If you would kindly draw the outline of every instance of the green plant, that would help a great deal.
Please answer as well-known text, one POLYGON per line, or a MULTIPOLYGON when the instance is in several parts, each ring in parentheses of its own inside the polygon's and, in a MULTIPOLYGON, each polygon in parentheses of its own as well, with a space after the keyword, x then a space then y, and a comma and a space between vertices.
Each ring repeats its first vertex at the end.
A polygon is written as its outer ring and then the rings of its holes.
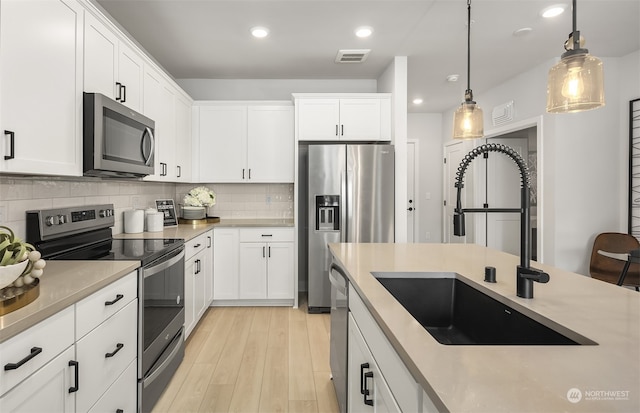
POLYGON ((0 266, 6 266, 16 264, 23 261, 29 257, 29 253, 36 250, 31 244, 24 242, 19 238, 18 238, 10 228, 4 226, 0 226, 0 266))

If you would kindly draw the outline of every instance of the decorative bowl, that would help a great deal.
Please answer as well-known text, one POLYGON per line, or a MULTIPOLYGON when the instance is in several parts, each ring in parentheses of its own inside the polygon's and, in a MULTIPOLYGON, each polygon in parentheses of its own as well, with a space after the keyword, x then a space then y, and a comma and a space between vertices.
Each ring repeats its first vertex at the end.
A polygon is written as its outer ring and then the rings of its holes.
POLYGON ((0 266, 0 289, 1 289, 13 283, 24 271, 29 261, 30 260, 26 259, 19 263, 11 265, 5 266, 0 266))

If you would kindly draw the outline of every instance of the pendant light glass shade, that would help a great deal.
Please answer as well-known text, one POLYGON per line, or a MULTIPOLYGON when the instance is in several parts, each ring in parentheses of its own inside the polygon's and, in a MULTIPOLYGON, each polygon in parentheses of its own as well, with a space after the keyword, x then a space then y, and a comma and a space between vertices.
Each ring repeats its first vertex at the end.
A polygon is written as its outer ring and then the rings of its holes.
POLYGON ((582 111, 598 108, 605 104, 604 91, 604 78, 602 60, 587 53, 564 57, 554 66, 550 70, 548 76, 547 103, 547 113, 566 113, 582 111))
POLYGON ((453 139, 474 139, 483 137, 483 112, 473 99, 473 93, 470 86, 470 46, 471 14, 471 0, 467 0, 467 9, 468 13, 467 32, 467 88, 465 92, 465 100, 454 114, 453 125, 453 139))
POLYGON ((550 113, 565 113, 576 112, 599 108, 605 105, 603 64, 599 58, 590 55, 588 50, 583 48, 584 40, 577 29, 577 0, 573 0, 573 30, 565 44, 565 52, 558 63, 549 70, 548 78, 546 111, 550 113))
POLYGON ((483 137, 484 133, 483 128, 483 111, 474 101, 464 101, 454 114, 453 137, 455 139, 474 139, 483 137))

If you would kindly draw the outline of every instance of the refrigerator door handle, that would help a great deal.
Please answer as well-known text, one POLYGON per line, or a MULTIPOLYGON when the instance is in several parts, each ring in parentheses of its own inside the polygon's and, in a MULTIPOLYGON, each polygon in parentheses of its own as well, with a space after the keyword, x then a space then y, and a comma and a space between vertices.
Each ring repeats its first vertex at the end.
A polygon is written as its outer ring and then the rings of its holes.
POLYGON ((347 184, 348 175, 345 170, 340 170, 340 181, 341 185, 340 194, 340 241, 343 243, 348 242, 348 233, 349 217, 347 217, 347 198, 348 182, 347 184))

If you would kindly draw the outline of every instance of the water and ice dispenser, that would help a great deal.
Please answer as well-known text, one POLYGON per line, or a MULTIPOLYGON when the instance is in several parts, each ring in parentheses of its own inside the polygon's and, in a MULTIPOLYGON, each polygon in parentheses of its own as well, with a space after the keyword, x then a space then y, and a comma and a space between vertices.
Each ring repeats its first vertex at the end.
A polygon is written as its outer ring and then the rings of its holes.
POLYGON ((316 195, 315 200, 315 209, 316 213, 315 226, 316 231, 340 231, 340 195, 316 195))

